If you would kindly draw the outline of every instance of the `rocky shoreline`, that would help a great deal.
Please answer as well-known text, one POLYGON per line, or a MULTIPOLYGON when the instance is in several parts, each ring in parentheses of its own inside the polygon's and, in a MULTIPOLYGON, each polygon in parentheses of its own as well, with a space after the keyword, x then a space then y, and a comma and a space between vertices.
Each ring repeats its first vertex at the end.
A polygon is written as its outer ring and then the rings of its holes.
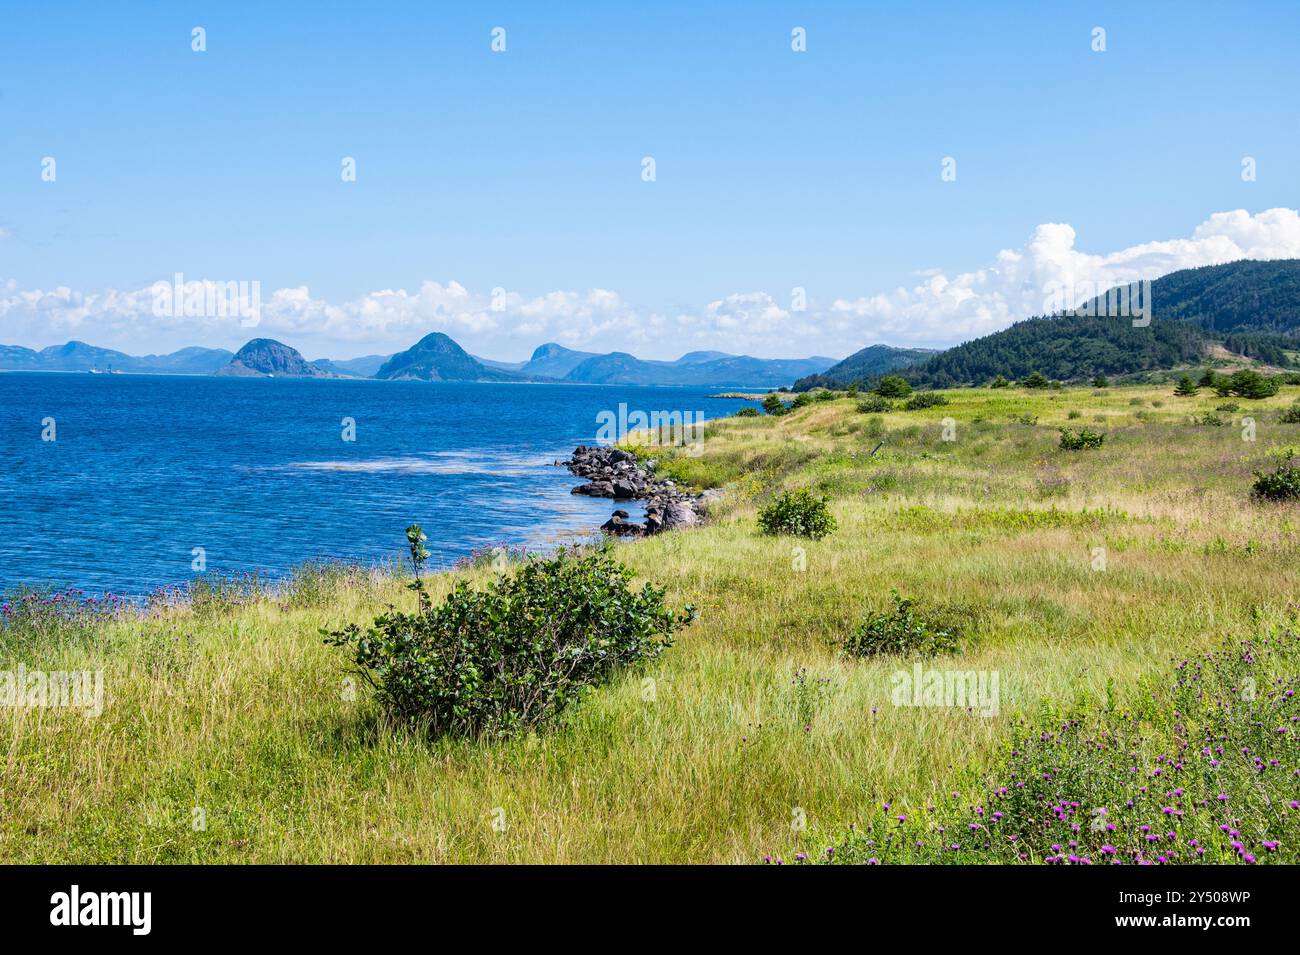
POLYGON ((707 503, 717 492, 694 494, 680 489, 673 480, 657 478, 654 474, 654 459, 643 466, 632 453, 618 448, 578 446, 569 460, 554 463, 567 467, 574 475, 588 479, 586 483, 572 489, 570 493, 619 500, 637 500, 646 502, 644 523, 630 521, 627 510, 616 509, 601 529, 605 533, 617 536, 640 537, 702 524, 707 503))

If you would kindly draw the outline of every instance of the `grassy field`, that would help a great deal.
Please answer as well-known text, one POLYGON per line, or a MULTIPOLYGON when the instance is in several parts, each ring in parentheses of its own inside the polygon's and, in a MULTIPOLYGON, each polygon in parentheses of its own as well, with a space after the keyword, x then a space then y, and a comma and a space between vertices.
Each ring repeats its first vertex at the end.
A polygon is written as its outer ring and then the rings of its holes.
MULTIPOLYGON (((498 743, 430 740, 386 722, 319 633, 415 599, 396 579, 358 571, 305 572, 274 594, 207 593, 198 601, 78 624, 12 624, 0 633, 0 669, 104 670, 104 712, 93 719, 67 709, 9 707, 0 712, 0 862, 309 862, 752 863, 773 858, 880 855, 857 844, 885 816, 923 814, 931 804, 968 806, 1002 779, 1018 721, 1100 700, 1114 713, 1140 712, 1151 686, 1183 659, 1237 640, 1283 638, 1294 623, 1300 560, 1295 532, 1300 506, 1252 502, 1252 470, 1268 466, 1270 448, 1300 445, 1300 426, 1276 421, 1300 390, 1218 411, 1224 398, 1173 398, 1171 388, 952 390, 946 407, 864 414, 850 397, 814 403, 782 417, 735 418, 710 425, 701 456, 658 451, 662 469, 690 484, 728 488, 708 527, 620 546, 619 557, 641 577, 666 586, 671 605, 696 604, 701 617, 654 666, 592 693, 554 731, 498 743), (997 714, 959 706, 893 706, 892 676, 911 661, 848 659, 837 646, 867 611, 884 609, 893 587, 930 608, 960 611, 969 622, 962 655, 926 664, 999 674, 997 714), (778 490, 802 486, 829 495, 839 529, 821 541, 759 535, 755 511, 778 490), (1075 453, 1058 449, 1058 427, 1105 431, 1104 446, 1075 453), (1243 414, 1255 419, 1255 441, 1243 440, 1243 414), (955 440, 943 440, 943 418, 955 426, 955 440), (1190 423, 1211 411, 1223 424, 1190 423)), ((1277 793, 1300 799, 1300 778, 1271 787, 1260 832, 1299 831, 1277 793)), ((1292 773, 1297 729, 1280 744, 1279 772, 1292 773)), ((1284 682, 1300 671, 1289 656, 1268 673, 1284 682)), ((431 582, 435 595, 451 586, 446 574, 431 582)), ((462 572, 487 580, 489 568, 462 572)))

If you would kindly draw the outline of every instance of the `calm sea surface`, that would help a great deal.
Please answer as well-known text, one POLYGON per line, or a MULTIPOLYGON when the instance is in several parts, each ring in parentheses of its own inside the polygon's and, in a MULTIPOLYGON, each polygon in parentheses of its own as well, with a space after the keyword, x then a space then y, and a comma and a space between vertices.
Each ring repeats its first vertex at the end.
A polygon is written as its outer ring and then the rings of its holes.
POLYGON ((629 410, 703 412, 708 418, 730 414, 747 402, 709 397, 717 389, 265 379, 0 373, 0 592, 22 584, 77 585, 93 595, 111 591, 136 595, 193 578, 193 548, 204 548, 208 573, 281 575, 307 559, 331 558, 370 563, 390 560, 403 553, 405 526, 420 522, 429 536, 433 563, 444 567, 475 549, 504 543, 542 547, 593 531, 617 505, 568 493, 580 481, 551 463, 595 437, 598 413, 626 403, 629 410), (43 419, 54 419, 55 441, 42 441, 43 419), (355 420, 355 441, 344 441, 345 417, 355 420))

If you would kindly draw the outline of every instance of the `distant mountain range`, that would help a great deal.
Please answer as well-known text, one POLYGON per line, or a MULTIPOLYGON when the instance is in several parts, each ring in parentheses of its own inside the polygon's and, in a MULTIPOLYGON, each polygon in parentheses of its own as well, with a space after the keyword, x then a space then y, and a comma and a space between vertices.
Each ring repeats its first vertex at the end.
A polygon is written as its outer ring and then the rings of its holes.
POLYGON ((600 354, 573 350, 551 342, 538 347, 527 362, 502 362, 470 355, 448 336, 434 331, 406 350, 392 355, 372 355, 346 360, 306 360, 295 348, 271 339, 252 339, 235 354, 223 349, 187 348, 169 355, 136 357, 75 341, 37 351, 17 346, 0 346, 0 371, 32 371, 161 373, 257 377, 344 377, 436 381, 562 382, 602 384, 680 385, 755 388, 786 386, 798 377, 823 371, 835 363, 834 358, 764 359, 707 351, 690 352, 675 361, 647 361, 625 353, 600 354))
POLYGON ((205 375, 213 374, 230 362, 233 355, 229 350, 197 347, 188 347, 167 355, 131 356, 121 352, 89 345, 79 341, 70 341, 64 345, 47 347, 39 351, 19 346, 0 345, 0 371, 101 371, 205 375))
POLYGON ((673 361, 644 360, 623 352, 600 354, 573 350, 552 342, 540 345, 526 362, 504 362, 472 356, 444 333, 433 332, 402 352, 349 359, 308 361, 292 347, 270 339, 254 339, 234 354, 226 350, 193 347, 162 355, 133 356, 75 341, 38 350, 0 344, 0 371, 106 372, 331 378, 348 377, 434 381, 561 382, 597 384, 682 385, 760 389, 794 384, 794 390, 869 384, 885 373, 899 373, 920 388, 983 384, 999 375, 1015 380, 1037 371, 1058 380, 1080 380, 1099 374, 1120 375, 1193 366, 1218 354, 1285 368, 1300 367, 1300 259, 1266 261, 1247 260, 1171 273, 1151 283, 1151 323, 1136 328, 1128 318, 1075 314, 1028 318, 1000 331, 942 351, 871 345, 838 362, 831 358, 761 359, 713 351, 690 352, 673 361))

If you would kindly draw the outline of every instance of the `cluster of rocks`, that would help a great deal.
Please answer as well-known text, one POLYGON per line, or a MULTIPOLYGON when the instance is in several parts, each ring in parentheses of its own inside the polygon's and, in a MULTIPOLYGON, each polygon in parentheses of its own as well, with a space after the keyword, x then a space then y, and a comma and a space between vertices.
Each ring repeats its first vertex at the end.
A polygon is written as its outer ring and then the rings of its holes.
POLYGON ((697 495, 680 490, 672 479, 657 479, 653 473, 654 460, 643 467, 632 453, 616 448, 578 446, 570 460, 556 463, 567 467, 573 474, 587 479, 587 483, 574 488, 571 493, 620 500, 640 500, 646 502, 644 523, 631 521, 627 510, 617 509, 601 528, 604 532, 620 536, 642 536, 699 525, 709 493, 697 495))

